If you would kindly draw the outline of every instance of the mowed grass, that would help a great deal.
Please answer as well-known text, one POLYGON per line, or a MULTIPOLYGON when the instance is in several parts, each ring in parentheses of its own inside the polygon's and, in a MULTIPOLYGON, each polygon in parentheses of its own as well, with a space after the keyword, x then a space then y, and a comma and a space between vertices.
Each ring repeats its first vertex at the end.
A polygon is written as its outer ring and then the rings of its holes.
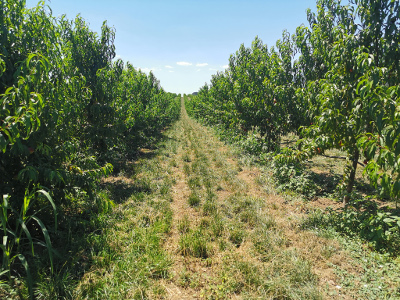
POLYGON ((156 283, 159 279, 168 278, 172 262, 171 258, 163 247, 167 235, 171 228, 172 212, 169 206, 169 194, 164 191, 166 186, 171 185, 168 179, 168 173, 161 174, 159 167, 160 162, 156 159, 148 162, 143 162, 141 177, 150 181, 150 191, 133 195, 124 203, 115 209, 111 217, 111 225, 103 234, 102 239, 107 246, 95 254, 95 263, 93 269, 85 275, 77 290, 76 297, 80 299, 144 299, 163 292, 156 283))
MULTIPOLYGON (((222 299, 241 297, 245 298, 322 299, 317 277, 311 268, 312 264, 294 249, 287 250, 289 245, 281 229, 277 226, 273 216, 268 213, 268 206, 264 198, 253 195, 246 182, 237 176, 246 167, 237 162, 230 150, 212 135, 210 131, 187 117, 184 110, 180 125, 180 137, 176 140, 184 140, 177 153, 180 169, 188 190, 186 200, 177 197, 176 201, 182 201, 181 217, 177 216, 177 245, 171 254, 175 261, 169 283, 178 288, 182 294, 193 298, 222 299)), ((174 294, 168 295, 173 298, 174 294)))
POLYGON ((74 299, 153 299, 165 295, 166 290, 158 281, 171 278, 171 267, 173 262, 170 254, 165 249, 164 245, 171 230, 173 213, 170 206, 171 198, 171 188, 174 183, 173 169, 174 165, 173 155, 176 150, 176 142, 166 138, 158 144, 157 149, 142 151, 147 154, 133 163, 135 171, 128 174, 120 174, 117 181, 123 181, 130 185, 135 186, 130 196, 122 203, 115 207, 108 220, 109 226, 103 230, 102 235, 92 238, 98 252, 93 254, 94 260, 92 269, 84 275, 74 294, 74 299))
MULTIPOLYGON (((94 237, 93 243, 102 244, 95 256, 95 262, 91 270, 85 274, 74 294, 75 299, 353 299, 393 299, 391 293, 380 290, 366 294, 362 285, 368 284, 362 270, 355 267, 358 250, 353 253, 344 247, 340 237, 302 229, 301 225, 305 217, 303 205, 290 203, 277 192, 267 170, 254 166, 251 160, 233 151, 217 139, 210 130, 189 119, 183 107, 181 119, 164 133, 165 138, 148 157, 135 162, 135 173, 126 180, 132 184, 139 184, 146 188, 135 190, 125 202, 115 207, 110 215, 109 226, 101 236, 94 237), (352 284, 347 280, 344 276, 351 276, 352 284)), ((388 281, 397 270, 394 266, 388 274, 379 273, 381 282, 388 281)), ((396 281, 391 279, 390 284, 381 285, 392 291, 396 281)))

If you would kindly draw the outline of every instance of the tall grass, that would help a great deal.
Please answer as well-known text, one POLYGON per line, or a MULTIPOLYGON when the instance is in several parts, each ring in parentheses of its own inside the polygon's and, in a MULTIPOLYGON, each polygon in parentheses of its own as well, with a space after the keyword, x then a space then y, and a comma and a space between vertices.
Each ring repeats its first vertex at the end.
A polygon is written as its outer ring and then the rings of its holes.
POLYGON ((12 267, 18 260, 25 270, 28 285, 29 297, 33 299, 33 282, 31 273, 28 262, 24 254, 25 247, 30 249, 29 253, 35 257, 35 244, 46 247, 51 267, 52 274, 54 270, 53 263, 53 250, 48 230, 42 221, 36 215, 41 211, 47 207, 41 205, 42 208, 38 210, 33 209, 35 203, 43 199, 49 203, 53 210, 55 222, 54 231, 57 231, 57 210, 54 201, 48 192, 43 189, 39 189, 39 187, 35 187, 31 193, 28 189, 25 192, 21 209, 18 212, 10 203, 11 197, 8 195, 3 195, 3 200, 0 206, 0 219, 2 231, 2 243, 0 246, 3 254, 0 272, 0 278, 5 276, 10 284, 14 275, 17 275, 12 272, 12 267), (39 229, 43 238, 37 233, 39 229))

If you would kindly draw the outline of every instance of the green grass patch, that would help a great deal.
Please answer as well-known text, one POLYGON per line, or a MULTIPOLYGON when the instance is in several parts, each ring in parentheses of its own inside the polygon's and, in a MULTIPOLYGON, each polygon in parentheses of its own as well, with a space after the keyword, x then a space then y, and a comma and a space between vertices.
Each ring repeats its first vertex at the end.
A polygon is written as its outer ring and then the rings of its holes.
POLYGON ((209 257, 211 254, 211 249, 204 231, 197 229, 199 230, 192 231, 181 236, 179 243, 179 249, 183 256, 191 256, 204 259, 209 257))
POLYGON ((188 233, 190 229, 190 223, 189 219, 187 215, 184 215, 183 219, 181 219, 178 223, 178 231, 181 233, 188 233))
POLYGON ((201 201, 201 197, 197 192, 193 192, 189 195, 188 200, 188 204, 193 207, 198 206, 199 206, 201 201))

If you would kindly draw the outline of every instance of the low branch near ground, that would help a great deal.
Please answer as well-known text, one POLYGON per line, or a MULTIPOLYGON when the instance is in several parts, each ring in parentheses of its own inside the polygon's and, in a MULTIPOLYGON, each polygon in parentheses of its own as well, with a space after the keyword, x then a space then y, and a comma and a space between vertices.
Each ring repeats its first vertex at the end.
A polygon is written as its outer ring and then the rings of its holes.
POLYGON ((292 139, 292 140, 279 143, 280 145, 284 145, 289 144, 293 142, 296 142, 298 140, 296 139, 292 139))
MULTIPOLYGON (((322 154, 320 155, 328 158, 333 158, 342 159, 346 160, 348 158, 339 156, 333 156, 322 154)), ((358 164, 364 167, 365 167, 365 164, 361 163, 362 162, 357 162, 358 164)))

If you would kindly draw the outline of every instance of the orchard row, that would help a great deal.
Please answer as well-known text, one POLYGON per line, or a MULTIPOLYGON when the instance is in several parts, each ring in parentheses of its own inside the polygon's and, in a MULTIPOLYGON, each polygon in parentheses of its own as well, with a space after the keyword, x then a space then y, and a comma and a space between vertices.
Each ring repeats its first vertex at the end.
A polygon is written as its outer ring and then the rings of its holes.
POLYGON ((41 4, 29 10, 23 0, 2 0, 0 4, 0 167, 1 221, 3 237, 2 249, 3 261, 0 271, 0 279, 6 275, 11 279, 13 263, 19 260, 28 272, 28 257, 33 256, 35 240, 45 240, 51 260, 52 254, 49 231, 57 227, 57 212, 64 211, 71 213, 89 209, 100 212, 104 205, 98 205, 97 186, 100 178, 112 172, 114 162, 119 162, 136 153, 139 147, 144 147, 166 126, 179 117, 180 105, 177 95, 166 93, 152 73, 147 75, 121 60, 115 60, 114 30, 104 22, 99 35, 91 30, 86 22, 79 16, 72 20, 53 17, 49 8, 41 4), (21 255, 28 249, 32 249, 31 254, 21 255))
POLYGON ((373 185, 380 188, 381 195, 396 200, 400 199, 400 17, 399 1, 390 0, 350 0, 347 6, 336 0, 317 0, 317 13, 307 12, 309 26, 300 25, 292 35, 285 31, 274 47, 268 48, 257 36, 249 49, 242 44, 238 51, 230 57, 228 70, 213 76, 210 84, 202 87, 195 99, 187 104, 190 114, 210 124, 216 124, 245 136, 250 129, 256 129, 261 135, 261 141, 267 150, 281 152, 277 158, 289 161, 300 161, 334 148, 346 151, 349 163, 345 172, 343 184, 343 196, 346 203, 352 191, 358 161, 363 157, 367 172, 373 185), (280 150, 280 138, 290 132, 296 133, 300 138, 295 148, 280 150))

